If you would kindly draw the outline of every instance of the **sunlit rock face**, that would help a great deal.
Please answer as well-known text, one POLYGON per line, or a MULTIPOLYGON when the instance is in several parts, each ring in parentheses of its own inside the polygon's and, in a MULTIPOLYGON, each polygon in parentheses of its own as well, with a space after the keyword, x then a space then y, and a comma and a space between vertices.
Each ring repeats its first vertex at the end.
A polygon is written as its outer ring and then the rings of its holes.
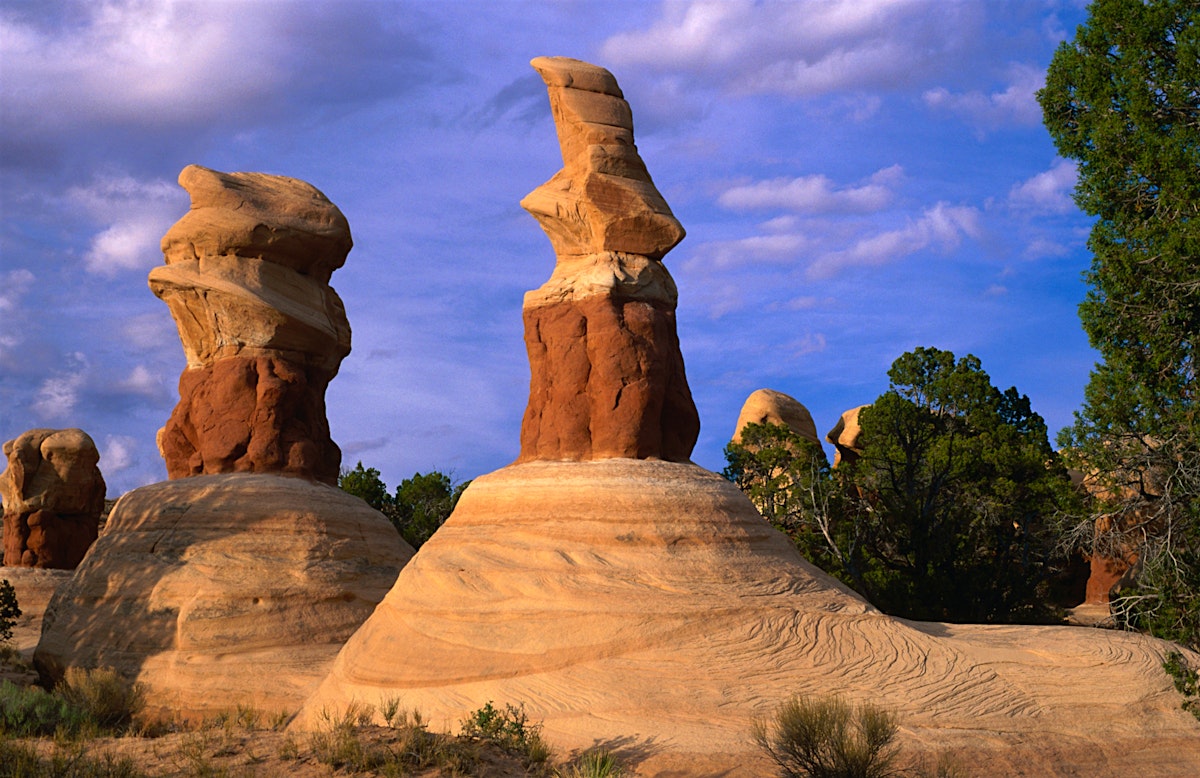
POLYGON ((770 424, 786 426, 791 432, 819 446, 820 441, 817 435, 815 423, 808 409, 796 399, 784 393, 769 389, 759 389, 749 395, 744 403, 737 420, 732 442, 740 442, 743 429, 750 424, 770 424))
POLYGON ((98 466, 99 454, 94 442, 82 429, 32 429, 2 445, 8 466, 0 478, 0 494, 3 498, 3 563, 7 566, 72 569, 78 565, 97 536, 99 519, 104 507, 106 486, 98 466))
POLYGON ((604 69, 565 57, 540 57, 531 63, 546 82, 564 163, 563 169, 521 202, 539 222, 554 246, 557 262, 551 278, 542 287, 527 294, 524 303, 525 340, 531 369, 530 399, 522 423, 520 462, 536 460, 583 460, 619 457, 689 461, 700 424, 687 382, 676 329, 677 287, 660 259, 684 237, 684 231, 653 184, 634 144, 631 112, 613 76, 604 69))
POLYGON ((341 211, 317 189, 298 179, 257 173, 222 173, 193 165, 183 169, 178 182, 191 194, 192 209, 169 230, 161 244, 167 264, 152 269, 148 281, 153 292, 166 302, 176 322, 188 364, 180 379, 180 401, 157 439, 171 478, 233 472, 257 472, 296 475, 335 484, 340 464, 340 450, 331 439, 325 409, 325 390, 350 349, 350 329, 342 302, 329 283, 331 273, 343 264, 352 244, 349 227, 341 211))
POLYGON ((826 435, 826 440, 835 446, 834 467, 844 461, 853 462, 861 456, 862 448, 862 433, 859 417, 861 411, 870 406, 862 405, 843 412, 837 423, 826 435))

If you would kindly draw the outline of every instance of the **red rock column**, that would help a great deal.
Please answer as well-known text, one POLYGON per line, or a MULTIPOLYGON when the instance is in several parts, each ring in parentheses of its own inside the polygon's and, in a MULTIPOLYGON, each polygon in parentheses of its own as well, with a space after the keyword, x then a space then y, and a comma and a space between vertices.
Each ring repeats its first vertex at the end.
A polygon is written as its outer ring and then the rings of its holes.
POLYGON ((525 338, 531 369, 530 399, 522 424, 520 462, 534 460, 582 460, 621 457, 688 461, 697 438, 700 422, 688 387, 676 329, 677 290, 661 259, 685 234, 654 185, 633 143, 632 116, 614 77, 604 69, 568 58, 537 58, 531 63, 546 81, 565 167, 521 203, 537 219, 554 245, 558 263, 549 282, 526 295, 524 306, 525 338))

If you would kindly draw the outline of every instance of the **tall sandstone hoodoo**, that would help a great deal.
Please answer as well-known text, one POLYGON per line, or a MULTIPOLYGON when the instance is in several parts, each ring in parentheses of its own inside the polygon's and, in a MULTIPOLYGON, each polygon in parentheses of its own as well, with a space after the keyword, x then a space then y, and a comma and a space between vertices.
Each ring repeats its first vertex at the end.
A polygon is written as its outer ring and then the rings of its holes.
POLYGON ((171 480, 130 491, 115 505, 104 532, 71 579, 56 592, 46 611, 34 662, 45 681, 55 682, 69 666, 109 666, 146 686, 150 709, 196 718, 247 704, 261 710, 295 710, 325 674, 341 645, 369 615, 413 553, 383 515, 335 486, 341 455, 329 434, 323 393, 350 348, 350 330, 341 301, 329 284, 331 273, 344 262, 352 241, 344 216, 321 192, 300 180, 257 173, 223 173, 189 165, 179 179, 192 196, 192 209, 166 234, 162 245, 167 264, 150 272, 150 288, 169 305, 189 363, 180 380, 180 401, 158 438, 171 480))
POLYGON ((401 572, 394 587, 344 647, 292 726, 313 729, 352 705, 398 699, 437 728, 451 728, 488 702, 519 704, 557 749, 616 748, 639 775, 758 777, 773 771, 748 737, 752 720, 795 694, 837 694, 897 711, 909 754, 949 752, 987 774, 1066 773, 1179 775, 1181 765, 1200 769, 1200 738, 1160 666, 1169 644, 1137 636, 1055 627, 978 627, 910 622, 888 617, 803 559, 784 536, 770 527, 733 483, 686 461, 697 431, 673 334, 674 291, 658 258, 682 235, 633 157, 628 110, 609 72, 568 58, 540 58, 532 61, 547 83, 566 167, 525 201, 554 243, 558 261, 551 282, 526 298, 525 317, 533 378, 518 462, 472 481, 449 519, 401 572))
POLYGON ((161 245, 167 263, 150 272, 149 287, 168 305, 177 325, 188 364, 180 379, 180 401, 158 437, 170 478, 231 472, 286 473, 336 484, 341 452, 331 439, 325 412, 325 389, 350 349, 350 329, 342 302, 329 283, 332 272, 343 265, 352 243, 348 222, 338 208, 313 186, 292 178, 255 173, 222 173, 194 165, 184 168, 178 181, 192 196, 191 210, 165 234, 161 245))
POLYGON ((565 167, 520 203, 539 221, 554 247, 557 263, 551 278, 541 288, 526 294, 523 310, 526 346, 531 370, 530 395, 522 426, 520 462, 539 460, 585 460, 623 457, 688 462, 699 431, 699 419, 688 387, 676 329, 677 289, 661 258, 683 239, 685 232, 654 185, 634 145, 632 114, 613 76, 602 68, 567 58, 540 57, 531 63, 546 83, 565 167))
POLYGON ((91 437, 81 429, 32 429, 2 445, 8 466, 0 477, 0 495, 3 499, 3 565, 70 570, 76 567, 97 537, 99 520, 104 507, 106 486, 98 466, 100 455, 91 437))

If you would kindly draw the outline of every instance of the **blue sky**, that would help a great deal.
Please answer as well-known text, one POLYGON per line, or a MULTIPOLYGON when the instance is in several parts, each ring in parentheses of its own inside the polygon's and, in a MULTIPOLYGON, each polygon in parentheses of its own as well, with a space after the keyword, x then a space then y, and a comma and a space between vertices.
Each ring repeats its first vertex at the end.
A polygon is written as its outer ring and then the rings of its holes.
POLYGON ((347 467, 362 459, 393 486, 415 472, 439 469, 465 480, 513 461, 530 378, 522 340, 521 296, 549 278, 555 257, 542 231, 517 202, 562 166, 545 90, 527 61, 538 55, 573 56, 611 69, 631 103, 641 157, 689 236, 664 260, 680 286, 679 329, 688 375, 703 426, 693 460, 717 471, 743 399, 763 386, 792 394, 810 409, 822 434, 847 410, 884 392, 891 360, 918 345, 976 354, 997 385, 1026 392, 1053 432, 1070 422, 1094 359, 1077 318, 1090 222, 1069 199, 1076 169, 1055 155, 1034 97, 1054 50, 1086 18, 1084 3, 1067 0, 847 0, 780 2, 456 1, 0 0, 0 441, 35 427, 82 427, 97 441, 110 496, 166 477, 153 439, 175 404, 184 357, 167 307, 149 292, 145 275, 162 260, 158 240, 189 204, 175 177, 186 164, 294 176, 318 186, 350 221, 356 247, 331 282, 347 305, 354 346, 327 394, 331 427, 347 467))

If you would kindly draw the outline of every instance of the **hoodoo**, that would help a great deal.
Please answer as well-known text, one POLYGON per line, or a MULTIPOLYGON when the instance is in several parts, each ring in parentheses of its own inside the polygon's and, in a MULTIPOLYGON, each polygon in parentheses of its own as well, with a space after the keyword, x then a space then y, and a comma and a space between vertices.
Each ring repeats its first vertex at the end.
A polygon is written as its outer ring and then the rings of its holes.
POLYGON ((1196 722, 1180 705, 1160 663, 1170 644, 1139 636, 1054 627, 982 627, 915 623, 889 617, 804 560, 729 481, 687 462, 698 430, 674 328, 675 290, 661 258, 683 235, 635 153, 629 108, 609 71, 566 58, 538 58, 532 64, 546 81, 564 159, 564 170, 523 201, 551 238, 558 260, 550 282, 526 297, 524 312, 532 381, 517 463, 473 480, 450 518, 405 567, 393 588, 338 655, 328 676, 300 711, 294 727, 316 727, 324 713, 394 699, 422 712, 433 727, 452 728, 487 702, 519 704, 558 749, 616 748, 640 775, 762 776, 771 769, 750 744, 750 721, 796 693, 835 694, 893 709, 903 718, 905 744, 912 750, 948 751, 987 774, 1054 773, 1053 764, 1100 775, 1135 768, 1139 775, 1179 775, 1200 764, 1196 722))
POLYGON ((351 240, 345 217, 321 192, 301 180, 255 173, 223 173, 189 165, 179 178, 192 197, 192 208, 162 239, 167 264, 150 271, 150 287, 168 304, 189 362, 180 379, 180 401, 158 438, 171 480, 130 491, 115 505, 106 528, 72 578, 51 598, 34 661, 45 680, 54 682, 69 666, 109 666, 147 686, 149 707, 194 717, 245 704, 264 710, 294 710, 326 673, 335 653, 385 595, 412 552, 381 513, 335 487, 341 453, 331 439, 325 412, 325 390, 350 348, 350 330, 341 301, 327 282, 349 252, 351 240))

